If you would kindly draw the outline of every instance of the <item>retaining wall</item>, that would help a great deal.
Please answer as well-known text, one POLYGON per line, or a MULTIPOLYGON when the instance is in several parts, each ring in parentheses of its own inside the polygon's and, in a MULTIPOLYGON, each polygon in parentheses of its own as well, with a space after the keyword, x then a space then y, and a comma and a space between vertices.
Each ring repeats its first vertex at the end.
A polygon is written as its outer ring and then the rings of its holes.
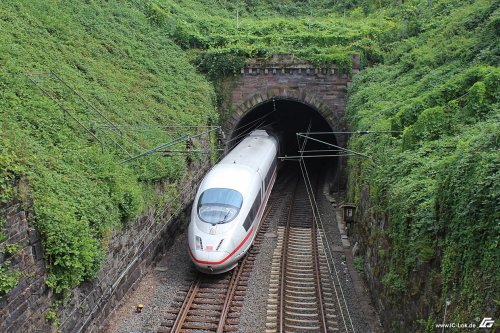
POLYGON ((124 296, 146 272, 158 254, 170 247, 174 239, 185 227, 191 201, 201 180, 209 166, 209 162, 191 164, 190 173, 181 187, 180 195, 175 204, 169 202, 157 209, 148 209, 135 221, 131 222, 122 230, 116 231, 111 235, 108 247, 108 252, 101 270, 96 278, 81 285, 73 290, 70 298, 54 310, 50 306, 58 299, 45 284, 46 276, 46 266, 40 237, 34 226, 35 218, 26 180, 21 180, 15 185, 17 193, 16 199, 0 207, 4 221, 4 233, 7 237, 0 245, 0 251, 8 244, 18 243, 21 247, 16 254, 5 255, 0 252, 0 265, 10 261, 9 271, 17 270, 22 273, 20 283, 6 295, 0 298, 0 332, 47 332, 59 330, 63 332, 98 332, 100 326, 124 296), (58 314, 59 328, 53 325, 46 318, 48 311, 54 311, 58 314))

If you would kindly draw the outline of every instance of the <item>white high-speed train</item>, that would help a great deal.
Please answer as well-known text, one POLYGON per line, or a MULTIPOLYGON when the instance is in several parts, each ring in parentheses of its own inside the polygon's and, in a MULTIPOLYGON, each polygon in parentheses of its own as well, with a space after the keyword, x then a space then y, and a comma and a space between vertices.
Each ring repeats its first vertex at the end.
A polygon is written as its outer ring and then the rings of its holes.
POLYGON ((194 264, 198 270, 209 274, 222 273, 230 270, 236 266, 238 261, 249 249, 255 237, 266 205, 277 175, 277 159, 279 147, 279 141, 272 133, 265 130, 254 130, 206 174, 200 185, 194 200, 188 232, 189 253, 194 264))

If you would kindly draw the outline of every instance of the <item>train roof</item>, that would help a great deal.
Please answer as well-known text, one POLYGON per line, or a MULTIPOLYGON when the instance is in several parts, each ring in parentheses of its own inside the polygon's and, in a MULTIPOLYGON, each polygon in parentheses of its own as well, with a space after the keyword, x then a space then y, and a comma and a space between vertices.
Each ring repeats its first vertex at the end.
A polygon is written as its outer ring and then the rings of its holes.
POLYGON ((200 193, 206 189, 211 188, 229 188, 237 190, 242 193, 246 193, 256 184, 260 184, 260 180, 264 177, 277 154, 277 140, 263 129, 254 131, 242 141, 217 164, 208 172, 200 185, 199 189, 200 193))
POLYGON ((200 186, 200 193, 209 188, 228 188, 236 190, 242 193, 247 193, 251 187, 255 185, 256 180, 259 176, 258 173, 253 171, 246 166, 225 164, 218 164, 213 167, 203 180, 200 186))
POLYGON ((277 141, 274 137, 270 135, 264 130, 255 130, 238 144, 232 151, 221 160, 219 164, 223 164, 240 165, 248 167, 256 172, 264 166, 268 166, 272 160, 276 157, 278 147, 277 146, 277 141))

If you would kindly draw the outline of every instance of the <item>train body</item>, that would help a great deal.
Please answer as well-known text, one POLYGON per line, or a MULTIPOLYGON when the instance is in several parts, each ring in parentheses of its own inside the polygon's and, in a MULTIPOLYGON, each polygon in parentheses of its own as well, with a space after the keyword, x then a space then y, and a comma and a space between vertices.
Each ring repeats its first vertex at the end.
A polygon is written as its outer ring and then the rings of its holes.
POLYGON ((213 274, 227 272, 236 266, 239 259, 247 252, 254 240, 264 212, 269 196, 277 175, 277 158, 279 151, 279 140, 272 133, 265 130, 254 130, 206 174, 199 187, 193 203, 190 223, 188 229, 188 245, 191 259, 198 270, 206 273, 213 274))

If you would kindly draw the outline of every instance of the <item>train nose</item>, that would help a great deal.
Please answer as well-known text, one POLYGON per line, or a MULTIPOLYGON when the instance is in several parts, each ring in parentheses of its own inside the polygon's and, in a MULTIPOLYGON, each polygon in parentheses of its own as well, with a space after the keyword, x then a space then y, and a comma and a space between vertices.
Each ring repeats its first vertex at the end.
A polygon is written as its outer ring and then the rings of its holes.
POLYGON ((219 273, 226 270, 230 260, 228 260, 229 253, 224 251, 212 251, 196 250, 192 252, 192 258, 194 263, 198 269, 204 272, 209 273, 219 273))
POLYGON ((212 251, 200 250, 196 250, 196 251, 192 253, 194 254, 194 258, 198 262, 202 262, 208 265, 209 264, 215 267, 219 264, 223 262, 228 253, 224 251, 212 251))

